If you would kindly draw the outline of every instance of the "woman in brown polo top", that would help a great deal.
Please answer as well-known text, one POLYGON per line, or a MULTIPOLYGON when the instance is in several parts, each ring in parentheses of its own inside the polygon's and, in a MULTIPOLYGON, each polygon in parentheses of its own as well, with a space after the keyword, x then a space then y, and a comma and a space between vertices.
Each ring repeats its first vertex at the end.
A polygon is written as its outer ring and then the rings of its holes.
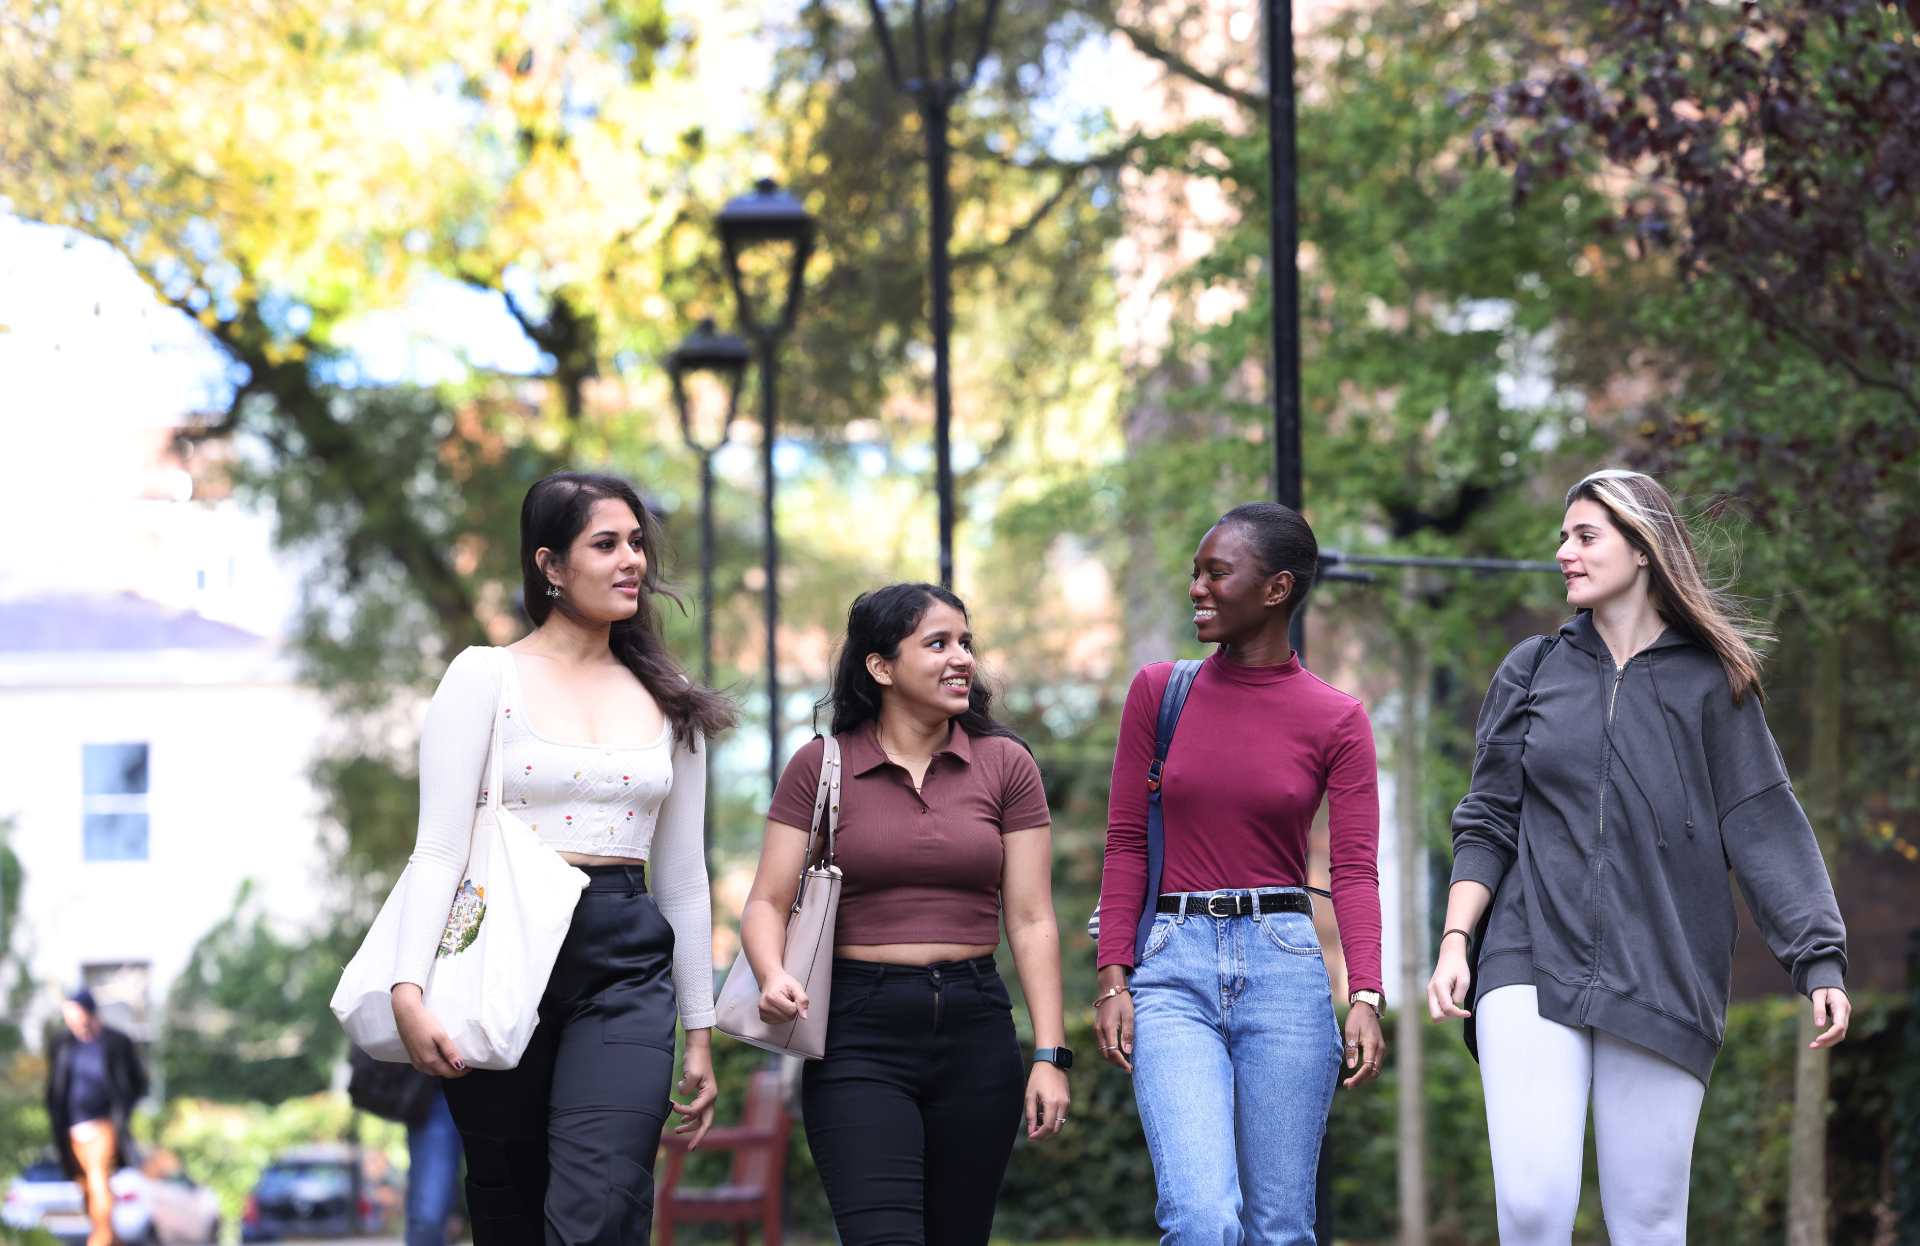
MULTIPOLYGON (((1037 765, 1023 743, 989 715, 991 694, 978 677, 966 608, 957 596, 931 584, 895 584, 860 596, 852 606, 829 697, 843 764, 837 861, 843 872, 825 1058, 803 1070, 802 1101, 806 1131, 843 1243, 984 1244, 990 1236, 995 1201, 1023 1112, 1029 1139, 1049 1137, 1065 1122, 1068 1103, 1058 935, 1050 888, 1050 818, 1037 765), (994 963, 1002 912, 1037 1039, 1031 1071, 1024 1070, 1007 992, 994 963)), ((782 969, 785 920, 801 870, 823 749, 817 738, 792 757, 773 797, 759 869, 742 918, 743 943, 763 991, 759 1009, 769 1022, 791 1019, 812 1005, 800 983, 782 969)))

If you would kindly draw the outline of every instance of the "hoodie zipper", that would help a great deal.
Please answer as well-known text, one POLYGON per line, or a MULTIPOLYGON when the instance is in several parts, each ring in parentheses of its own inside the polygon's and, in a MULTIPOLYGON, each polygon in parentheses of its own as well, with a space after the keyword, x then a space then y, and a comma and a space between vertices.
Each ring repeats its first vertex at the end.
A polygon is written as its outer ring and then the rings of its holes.
POLYGON ((1604 867, 1605 839, 1605 802, 1609 785, 1613 754, 1610 731, 1616 708, 1618 693, 1631 660, 1626 664, 1615 666, 1616 673, 1609 693, 1606 721, 1607 731, 1603 731, 1603 764, 1600 779, 1598 829, 1593 865, 1592 886, 1594 921, 1594 937, 1593 960, 1589 981, 1597 981, 1601 955, 1604 930, 1600 914, 1601 874, 1604 867))
MULTIPOLYGON (((1601 844, 1604 845, 1605 825, 1605 801, 1612 760, 1612 751, 1610 737, 1603 733, 1603 762, 1599 806, 1599 831, 1601 844)), ((1616 675, 1610 691, 1605 724, 1610 728, 1614 717, 1618 693, 1628 667, 1623 665, 1616 667, 1616 675)))

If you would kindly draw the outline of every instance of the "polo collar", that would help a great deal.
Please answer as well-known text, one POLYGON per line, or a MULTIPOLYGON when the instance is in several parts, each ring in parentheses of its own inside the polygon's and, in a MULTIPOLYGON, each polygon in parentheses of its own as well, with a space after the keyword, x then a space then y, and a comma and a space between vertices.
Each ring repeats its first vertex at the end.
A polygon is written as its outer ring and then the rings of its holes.
MULTIPOLYGON (((877 738, 877 722, 869 722, 842 741, 843 760, 846 771, 853 776, 863 775, 890 763, 877 738)), ((969 766, 971 762, 971 737, 957 721, 950 720, 949 735, 945 743, 934 751, 934 756, 948 755, 969 766)))

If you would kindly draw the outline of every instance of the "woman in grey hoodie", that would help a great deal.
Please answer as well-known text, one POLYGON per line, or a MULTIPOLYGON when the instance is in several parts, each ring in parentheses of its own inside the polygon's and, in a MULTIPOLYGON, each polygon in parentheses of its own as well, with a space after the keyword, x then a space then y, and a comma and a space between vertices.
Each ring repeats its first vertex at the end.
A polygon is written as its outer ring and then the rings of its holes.
POLYGON ((1445 925, 1427 1001, 1433 1019, 1470 1017, 1486 1098, 1501 1242, 1507 1246, 1569 1243, 1580 1190, 1586 1112, 1591 1098, 1603 1207, 1610 1239, 1619 1246, 1684 1242, 1692 1141, 1706 1082, 1723 1037, 1736 926, 1729 870, 1797 992, 1810 996, 1819 1049, 1842 1041, 1848 1026, 1845 933, 1823 860, 1763 716, 1755 630, 1705 581, 1692 543, 1665 489, 1645 474, 1608 469, 1589 476, 1569 490, 1558 558, 1575 616, 1554 635, 1525 640, 1500 664, 1480 713, 1471 789, 1453 815, 1454 863, 1445 925))

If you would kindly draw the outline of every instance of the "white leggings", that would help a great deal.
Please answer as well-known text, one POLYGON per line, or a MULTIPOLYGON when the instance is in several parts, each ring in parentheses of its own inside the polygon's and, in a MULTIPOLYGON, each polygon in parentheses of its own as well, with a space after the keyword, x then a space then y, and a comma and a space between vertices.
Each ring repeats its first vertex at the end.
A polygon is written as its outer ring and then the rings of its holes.
POLYGON ((1591 1089, 1602 1208, 1612 1246, 1666 1246, 1685 1242, 1691 1153, 1705 1085, 1675 1063, 1613 1035, 1541 1019, 1533 985, 1499 987, 1481 998, 1476 1016, 1481 1074, 1487 1111, 1501 1246, 1566 1246, 1570 1241, 1581 1190, 1586 1117, 1591 1089))

